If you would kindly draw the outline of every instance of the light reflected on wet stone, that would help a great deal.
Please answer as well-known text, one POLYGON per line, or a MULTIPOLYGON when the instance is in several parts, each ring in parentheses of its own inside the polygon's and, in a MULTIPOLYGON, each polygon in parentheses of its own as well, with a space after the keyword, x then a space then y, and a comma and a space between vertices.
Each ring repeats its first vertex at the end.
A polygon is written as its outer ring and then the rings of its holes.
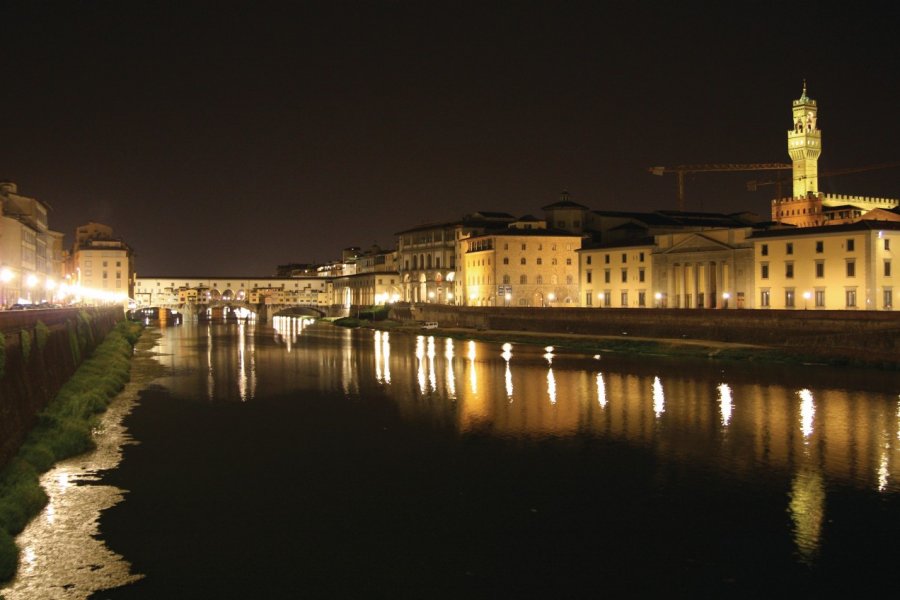
POLYGON ((133 573, 129 562, 105 546, 99 535, 98 522, 102 511, 114 506, 123 500, 125 491, 109 485, 97 485, 102 471, 113 469, 121 462, 123 446, 132 442, 121 422, 133 407, 139 391, 159 370, 151 358, 144 356, 135 359, 132 371, 132 381, 112 403, 95 431, 96 450, 61 462, 41 477, 41 483, 48 495, 49 501, 43 512, 31 522, 17 539, 21 552, 19 569, 16 579, 0 591, 0 595, 7 600, 81 600, 98 591, 118 587, 141 579, 143 575, 133 573))

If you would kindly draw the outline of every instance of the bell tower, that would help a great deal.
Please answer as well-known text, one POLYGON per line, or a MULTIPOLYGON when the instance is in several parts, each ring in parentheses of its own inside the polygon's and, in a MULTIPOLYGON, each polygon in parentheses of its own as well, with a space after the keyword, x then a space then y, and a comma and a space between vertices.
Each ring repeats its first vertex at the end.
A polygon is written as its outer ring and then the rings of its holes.
POLYGON ((817 110, 816 101, 807 97, 806 81, 804 80, 802 93, 800 98, 793 101, 792 109, 793 117, 793 129, 788 131, 788 151, 793 163, 793 197, 806 197, 810 194, 818 194, 818 175, 817 162, 821 152, 821 132, 817 127, 817 110))

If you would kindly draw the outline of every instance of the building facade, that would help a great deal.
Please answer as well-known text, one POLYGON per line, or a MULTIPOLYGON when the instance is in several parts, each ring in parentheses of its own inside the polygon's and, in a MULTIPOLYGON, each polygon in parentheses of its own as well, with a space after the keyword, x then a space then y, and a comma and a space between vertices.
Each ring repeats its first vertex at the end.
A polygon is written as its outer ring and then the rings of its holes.
POLYGON ((114 238, 112 228, 106 225, 91 222, 76 229, 75 244, 65 269, 65 281, 77 300, 89 304, 113 301, 124 302, 134 297, 134 283, 135 273, 132 249, 123 240, 114 238))
POLYGON ((460 221, 423 225, 397 233, 398 265, 402 287, 401 301, 412 302, 451 304, 463 303, 459 296, 464 293, 462 284, 465 266, 462 257, 464 250, 459 241, 471 235, 495 229, 501 229, 514 220, 513 216, 506 213, 490 212, 479 212, 464 216, 460 221))
POLYGON ((581 245, 581 236, 570 232, 548 228, 545 221, 531 218, 524 218, 509 224, 506 229, 479 234, 471 234, 461 240, 461 246, 464 250, 463 304, 474 306, 578 306, 578 251, 581 245))
POLYGON ((789 230, 776 230, 754 233, 751 239, 755 261, 754 278, 758 307, 777 309, 892 310, 897 279, 896 266, 893 256, 900 244, 900 222, 891 221, 862 220, 851 224, 789 230))
POLYGON ((645 238, 631 243, 589 246, 583 248, 578 252, 581 305, 585 307, 606 308, 644 308, 656 306, 663 299, 656 297, 652 256, 655 249, 653 241, 645 238))
POLYGON ((58 292, 58 287, 62 270, 61 233, 52 231, 48 227, 47 206, 39 200, 19 194, 17 184, 3 180, 0 184, 0 307, 18 303, 36 303, 53 301, 58 292))

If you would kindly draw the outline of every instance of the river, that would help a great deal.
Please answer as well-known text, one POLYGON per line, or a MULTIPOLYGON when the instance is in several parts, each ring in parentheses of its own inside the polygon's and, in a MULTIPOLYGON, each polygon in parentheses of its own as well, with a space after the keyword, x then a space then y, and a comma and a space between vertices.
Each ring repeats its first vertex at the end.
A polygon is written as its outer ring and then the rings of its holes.
MULTIPOLYGON (((96 468, 97 476, 68 483, 112 489, 100 510, 98 538, 120 580, 55 587, 65 599, 80 594, 96 599, 346 597, 435 598, 484 597, 694 596, 701 594, 759 597, 785 594, 883 593, 897 584, 900 549, 900 375, 881 371, 602 355, 593 356, 533 346, 451 340, 429 335, 347 329, 278 317, 273 327, 251 323, 188 324, 159 330, 152 358, 163 367, 141 386, 136 402, 124 415, 122 460, 96 468)), ((39 597, 20 587, 8 599, 39 597)))

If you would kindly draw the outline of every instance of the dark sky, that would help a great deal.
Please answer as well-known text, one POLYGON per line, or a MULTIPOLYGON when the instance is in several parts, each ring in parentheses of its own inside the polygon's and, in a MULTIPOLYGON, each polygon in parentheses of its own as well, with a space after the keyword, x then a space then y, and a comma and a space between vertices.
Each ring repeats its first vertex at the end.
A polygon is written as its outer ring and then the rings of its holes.
MULTIPOLYGON (((393 233, 429 221, 448 220, 479 209, 537 214, 565 188, 575 200, 596 209, 643 210, 675 208, 674 180, 647 174, 648 166, 711 162, 785 162, 791 100, 799 97, 804 77, 819 106, 823 143, 822 170, 900 160, 900 65, 896 23, 884 4, 741 2, 440 2, 216 2, 6 0, 1 7, 0 176, 17 181, 21 192, 51 204, 50 227, 65 232, 69 244, 76 225, 92 220, 107 223, 136 250, 138 275, 268 275, 281 263, 336 259, 342 246, 394 245, 393 233)), ((754 173, 697 175, 688 181, 688 209, 768 213, 772 187, 750 194, 745 185, 754 173)), ((900 167, 822 181, 822 191, 900 197, 900 167)))

